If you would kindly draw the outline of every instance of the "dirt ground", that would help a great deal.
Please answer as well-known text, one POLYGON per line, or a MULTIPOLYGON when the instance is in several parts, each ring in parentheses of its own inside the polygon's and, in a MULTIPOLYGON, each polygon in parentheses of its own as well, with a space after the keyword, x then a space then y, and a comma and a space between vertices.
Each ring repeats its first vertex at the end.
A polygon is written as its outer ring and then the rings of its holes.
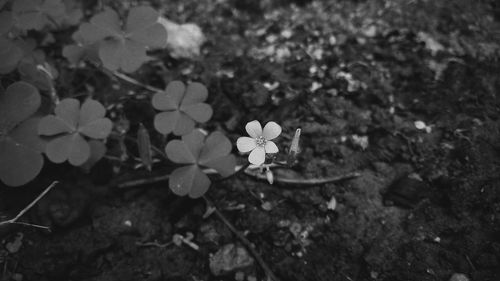
MULTIPOLYGON (((223 130, 234 141, 244 133, 244 123, 253 120, 274 120, 283 126, 283 133, 277 143, 283 147, 289 145, 295 129, 302 128, 301 149, 298 165, 292 170, 280 170, 276 177, 319 179, 359 171, 359 177, 329 184, 307 186, 267 183, 242 174, 214 183, 207 195, 238 230, 242 231, 277 277, 285 281, 352 281, 356 280, 411 281, 459 280, 500 281, 500 62, 500 5, 493 1, 458 1, 403 0, 379 1, 189 0, 183 1, 152 1, 169 19, 178 22, 194 22, 201 26, 208 39, 199 60, 175 60, 163 52, 155 52, 166 67, 155 65, 142 68, 136 79, 161 88, 172 79, 203 81, 210 90, 209 101, 216 110, 207 128, 223 130), (454 279, 458 272, 469 279, 454 279)), ((15 214, 55 178, 62 182, 31 211, 28 217, 33 222, 54 227, 52 233, 19 226, 0 229, 3 247, 0 251, 1 280, 205 280, 265 280, 265 274, 256 262, 215 277, 210 268, 210 258, 226 244, 240 245, 240 241, 214 214, 205 218, 205 201, 177 197, 170 192, 166 182, 129 188, 118 188, 116 183, 162 174, 168 167, 159 168, 154 175, 125 167, 118 172, 109 161, 102 161, 88 175, 62 165, 46 167, 41 179, 23 188, 1 188, 0 204, 5 218, 15 214), (198 251, 186 245, 148 246, 148 242, 168 243, 175 234, 185 235, 191 232, 198 251)), ((132 127, 142 122, 152 129, 152 111, 145 100, 117 97, 125 91, 143 91, 130 85, 112 88, 106 76, 75 71, 61 74, 62 90, 73 93, 81 90, 81 81, 90 81, 109 96, 108 102, 122 102, 132 127)))

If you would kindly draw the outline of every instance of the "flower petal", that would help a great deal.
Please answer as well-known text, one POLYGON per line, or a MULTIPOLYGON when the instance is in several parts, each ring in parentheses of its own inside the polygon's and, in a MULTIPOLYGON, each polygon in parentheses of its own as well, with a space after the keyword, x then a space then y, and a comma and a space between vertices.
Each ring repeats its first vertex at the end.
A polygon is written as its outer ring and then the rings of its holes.
POLYGON ((271 141, 267 141, 264 147, 265 148, 265 152, 268 153, 278 153, 279 151, 279 150, 275 143, 271 141))
POLYGON ((248 134, 253 138, 257 138, 261 136, 262 134, 262 127, 259 121, 255 120, 246 124, 245 128, 248 134))
POLYGON ((281 134, 282 131, 281 126, 279 126, 276 122, 270 121, 265 126, 263 130, 262 136, 267 140, 271 140, 277 137, 281 134))
POLYGON ((246 137, 241 137, 237 139, 237 147, 240 152, 245 153, 250 151, 256 148, 257 144, 256 145, 256 141, 254 138, 246 137))
POLYGON ((249 162, 252 164, 257 165, 259 166, 265 162, 265 151, 264 147, 258 146, 254 149, 253 149, 248 158, 249 162))

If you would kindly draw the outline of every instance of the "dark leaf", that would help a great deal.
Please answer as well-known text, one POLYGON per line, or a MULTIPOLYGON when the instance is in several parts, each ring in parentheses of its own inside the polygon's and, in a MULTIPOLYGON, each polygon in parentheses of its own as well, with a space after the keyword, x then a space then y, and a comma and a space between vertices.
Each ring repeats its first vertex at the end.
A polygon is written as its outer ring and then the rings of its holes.
POLYGON ((56 107, 54 111, 56 116, 68 124, 68 125, 72 130, 76 130, 78 124, 80 108, 80 102, 76 99, 71 98, 67 98, 60 101, 60 102, 56 107))
POLYGON ((44 136, 53 136, 74 131, 75 128, 59 117, 53 115, 49 115, 42 118, 39 123, 38 130, 39 135, 44 136))
POLYGON ((178 109, 187 87, 180 81, 171 81, 167 86, 166 90, 163 92, 157 93, 153 96, 152 103, 154 108, 161 111, 174 110, 178 109))
POLYGON ((15 70, 19 62, 23 57, 23 53, 22 49, 18 47, 15 43, 8 39, 0 37, 0 74, 5 74, 15 70))
POLYGON ((171 140, 167 145, 165 149, 167 157, 172 161, 175 163, 184 164, 192 164, 196 163, 196 157, 195 157, 186 143, 180 140, 171 140))
POLYGON ((208 91, 206 87, 202 84, 197 82, 191 82, 187 87, 185 95, 182 101, 182 105, 186 105, 185 106, 194 104, 201 103, 207 99, 208 95, 208 91))
POLYGON ((85 126, 97 120, 105 117, 106 110, 105 109, 103 105, 99 102, 95 100, 91 99, 87 99, 82 105, 79 114, 79 126, 85 126))
POLYGON ((204 123, 208 121, 212 117, 213 113, 212 107, 208 104, 204 103, 196 103, 198 104, 184 105, 184 103, 181 107, 181 111, 185 113, 197 122, 202 123, 204 123))
POLYGON ((205 144, 201 152, 199 159, 199 164, 204 165, 209 162, 215 160, 219 158, 227 155, 231 152, 232 148, 232 144, 226 136, 220 132, 214 132, 208 136, 205 142, 205 144))
POLYGON ((3 35, 9 32, 13 25, 13 21, 12 14, 11 12, 0 12, 0 35, 3 35))
POLYGON ((183 136, 182 139, 183 143, 185 143, 191 152, 195 159, 198 159, 201 151, 203 147, 203 143, 205 139, 206 136, 201 130, 197 129, 188 134, 183 136))
POLYGON ((88 160, 90 156, 90 147, 83 137, 77 133, 61 136, 49 141, 46 147, 46 155, 52 162, 57 163, 61 163, 67 160, 69 161, 69 163, 75 166, 80 166, 88 160))
POLYGON ((236 160, 235 156, 231 154, 232 155, 228 155, 213 159, 203 164, 205 166, 216 170, 223 177, 227 177, 235 173, 236 160))
POLYGON ((43 166, 43 157, 41 154, 45 146, 45 142, 38 137, 37 129, 39 118, 30 118, 22 123, 11 131, 10 135, 6 136, 0 137, 0 180, 10 186, 18 186, 26 184, 37 176, 43 166))
POLYGON ((157 93, 153 96, 152 103, 155 108, 164 111, 156 115, 154 124, 156 129, 161 133, 166 134, 172 132, 176 135, 184 135, 191 132, 195 126, 195 121, 202 123, 208 121, 211 117, 213 113, 211 106, 203 102, 207 97, 207 90, 201 83, 190 83, 187 88, 181 81, 172 81, 167 87, 166 92, 157 93))
POLYGON ((12 6, 12 10, 16 18, 17 25, 22 29, 27 30, 33 29, 40 30, 53 24, 54 19, 64 16, 65 10, 65 5, 59 0, 15 0, 12 6))
POLYGON ((175 170, 172 173, 169 180, 169 186, 172 191, 176 194, 180 196, 188 195, 192 198, 197 198, 202 196, 208 189, 211 183, 209 178, 195 165, 190 165, 188 166, 182 167, 175 170))
MULTIPOLYGON (((93 17, 90 22, 82 24, 77 32, 78 36, 82 39, 81 43, 88 44, 99 42, 99 57, 105 67, 113 71, 120 69, 126 72, 132 72, 136 70, 144 63, 151 59, 145 54, 148 47, 158 48, 163 47, 166 43, 166 31, 157 21, 159 14, 150 7, 136 7, 131 9, 129 13, 125 30, 122 30, 119 17, 116 12, 110 9, 93 17)), ((75 52, 74 47, 71 51, 75 52)))
POLYGON ((91 140, 88 142, 90 149, 90 155, 87 161, 83 164, 80 167, 88 171, 101 159, 105 156, 106 151, 106 147, 102 141, 95 140, 91 140))
POLYGON ((146 48, 142 45, 134 41, 127 40, 126 42, 119 39, 109 39, 101 42, 99 49, 99 56, 105 67, 113 71, 120 69, 126 72, 133 72, 139 68, 144 63, 151 59, 146 54, 146 48))
POLYGON ((38 134, 38 130, 39 122, 41 121, 41 117, 33 117, 24 121, 10 132, 9 136, 17 143, 26 147, 39 153, 44 153, 46 145, 46 141, 42 140, 38 134))
POLYGON ((0 180, 7 185, 12 186, 20 186, 25 184, 34 179, 39 173, 43 165, 43 157, 40 153, 18 144, 18 143, 9 137, 0 138, 0 180))
POLYGON ((0 97, 0 135, 8 132, 11 130, 22 121, 34 114, 38 109, 41 102, 41 98, 36 88, 29 84, 24 82, 17 82, 10 85, 0 97))
POLYGON ((90 122, 83 126, 84 127, 79 127, 79 132, 84 135, 90 138, 97 139, 103 139, 108 137, 108 136, 111 132, 113 124, 112 121, 107 118, 102 118, 90 122))
POLYGON ((158 23, 159 13, 150 7, 145 6, 139 7, 132 8, 129 12, 125 29, 128 34, 128 36, 132 41, 139 42, 146 46, 154 48, 163 48, 166 44, 166 38, 167 36, 166 31, 163 26, 158 23))

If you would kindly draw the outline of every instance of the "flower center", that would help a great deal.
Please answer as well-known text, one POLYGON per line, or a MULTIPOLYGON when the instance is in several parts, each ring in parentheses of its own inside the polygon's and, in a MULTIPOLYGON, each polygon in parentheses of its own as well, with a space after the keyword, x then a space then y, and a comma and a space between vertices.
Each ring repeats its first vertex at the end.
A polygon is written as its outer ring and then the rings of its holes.
POLYGON ((265 145, 267 141, 263 136, 258 136, 260 137, 256 138, 256 142, 257 146, 263 146, 265 145))

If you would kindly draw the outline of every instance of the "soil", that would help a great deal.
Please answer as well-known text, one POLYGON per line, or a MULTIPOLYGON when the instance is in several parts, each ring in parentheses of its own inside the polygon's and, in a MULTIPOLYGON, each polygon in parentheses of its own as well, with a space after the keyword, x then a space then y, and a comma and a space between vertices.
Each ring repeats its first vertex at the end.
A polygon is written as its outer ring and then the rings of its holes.
MULTIPOLYGON (((313 281, 352 280, 415 281, 454 280, 452 274, 461 273, 471 280, 500 281, 500 74, 500 9, 496 1, 362 1, 181 0, 151 2, 174 22, 194 22, 201 26, 208 39, 200 59, 194 60, 172 59, 167 52, 156 51, 152 54, 164 62, 143 67, 134 77, 141 82, 162 88, 173 79, 202 81, 209 89, 209 101, 216 110, 206 129, 224 131, 234 141, 244 133, 244 124, 252 120, 275 121, 282 125, 283 133, 277 142, 283 148, 289 146, 296 128, 302 128, 301 149, 297 165, 291 170, 276 171, 278 177, 324 178, 359 171, 359 177, 338 182, 312 186, 272 185, 241 173, 226 180, 214 182, 206 195, 238 230, 242 231, 274 273, 282 280, 313 281)), ((88 174, 62 165, 45 167, 41 178, 24 188, 0 188, 0 214, 4 219, 14 215, 55 179, 62 182, 24 218, 30 222, 53 227, 51 233, 28 227, 16 226, 0 229, 3 247, 0 251, 1 280, 267 280, 258 264, 214 277, 209 268, 210 257, 227 243, 241 244, 239 239, 213 214, 207 217, 205 201, 178 197, 171 193, 166 182, 127 188, 117 188, 117 183, 164 174, 170 167, 161 165, 151 174, 124 164, 120 166, 108 160, 99 162, 88 174), (146 246, 148 242, 168 243, 175 234, 185 235, 191 232, 198 251, 186 245, 146 246)), ((140 121, 151 129, 153 112, 146 99, 151 93, 123 82, 118 88, 106 75, 76 70, 61 74, 60 92, 75 96, 88 82, 111 103, 123 105, 123 114, 130 122, 130 132, 135 132, 140 121), (121 93, 130 91, 137 94, 124 97, 121 93)), ((161 136, 153 136, 153 141, 161 142, 161 136)))

